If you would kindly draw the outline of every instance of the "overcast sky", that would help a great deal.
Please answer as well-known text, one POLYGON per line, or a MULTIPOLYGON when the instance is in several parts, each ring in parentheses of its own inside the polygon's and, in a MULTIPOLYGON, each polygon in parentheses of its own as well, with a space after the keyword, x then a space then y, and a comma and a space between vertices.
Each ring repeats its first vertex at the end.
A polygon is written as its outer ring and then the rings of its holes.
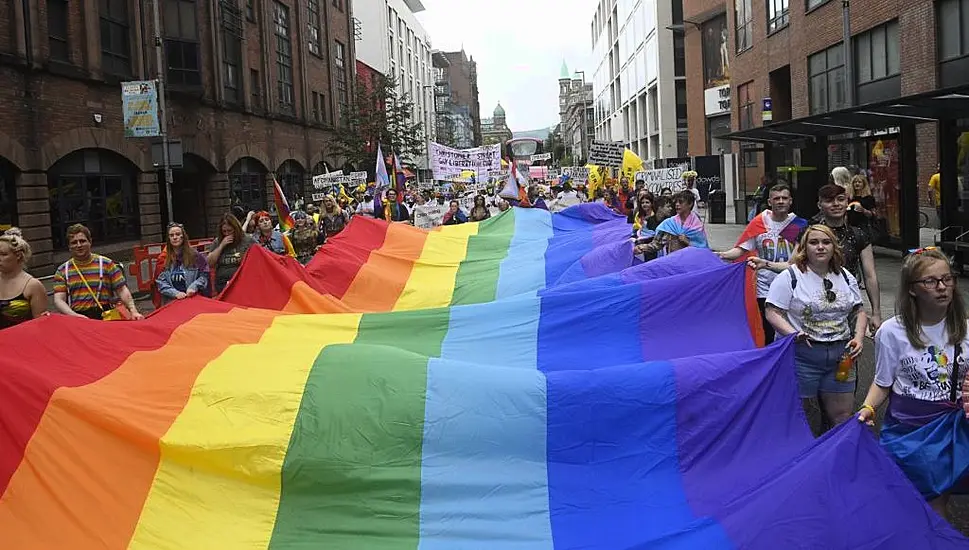
POLYGON ((426 10, 416 15, 431 38, 433 48, 445 51, 458 51, 463 45, 467 54, 477 62, 480 109, 482 118, 490 117, 499 100, 505 109, 509 127, 515 132, 550 127, 558 122, 558 79, 564 57, 570 71, 585 70, 587 82, 592 80, 590 26, 598 0, 421 0, 426 10))

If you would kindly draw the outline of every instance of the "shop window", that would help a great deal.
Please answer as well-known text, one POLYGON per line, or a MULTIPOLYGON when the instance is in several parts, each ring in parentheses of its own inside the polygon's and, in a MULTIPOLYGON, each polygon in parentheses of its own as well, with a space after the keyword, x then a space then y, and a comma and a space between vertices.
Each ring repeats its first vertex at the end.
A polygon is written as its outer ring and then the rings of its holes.
POLYGON ((789 25, 789 0, 766 0, 767 4, 767 30, 768 34, 775 32, 789 25))
POLYGON ((276 175, 285 196, 291 207, 296 199, 304 197, 304 191, 303 187, 304 183, 305 175, 303 168, 295 160, 286 160, 280 167, 276 175))
POLYGON ((736 40, 736 48, 738 53, 742 52, 752 47, 753 27, 753 13, 751 4, 752 0, 735 0, 735 18, 736 40))
POLYGON ((809 81, 809 102, 811 114, 823 113, 843 108, 845 104, 845 78, 844 61, 841 44, 838 44, 808 57, 809 81))
POLYGON ((102 63, 102 69, 105 73, 120 76, 131 76, 131 48, 129 18, 127 8, 127 0, 99 0, 99 15, 102 63))
POLYGON ((141 223, 138 208, 137 185, 136 178, 137 168, 126 159, 112 152, 98 149, 85 149, 70 154, 57 161, 48 171, 52 239, 55 249, 63 249, 67 246, 65 232, 70 225, 78 223, 83 224, 91 230, 94 241, 98 244, 134 240, 141 237, 141 223))
POLYGON ((236 162, 229 170, 229 187, 232 206, 240 205, 247 211, 254 211, 265 210, 267 206, 266 195, 266 168, 256 160, 249 157, 245 157, 236 162))
POLYGON ((16 207, 16 183, 15 176, 16 172, 14 166, 9 162, 0 157, 0 230, 6 229, 17 224, 16 207))

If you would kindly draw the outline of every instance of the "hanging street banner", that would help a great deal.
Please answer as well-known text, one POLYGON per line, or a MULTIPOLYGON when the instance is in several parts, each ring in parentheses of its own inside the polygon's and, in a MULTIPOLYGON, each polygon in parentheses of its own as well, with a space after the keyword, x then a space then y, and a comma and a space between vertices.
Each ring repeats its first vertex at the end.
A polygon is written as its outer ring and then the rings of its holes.
POLYGON ((435 180, 445 180, 458 175, 462 172, 468 170, 475 172, 477 178, 483 178, 501 172, 501 145, 497 144, 461 150, 448 147, 437 143, 429 142, 430 166, 435 180))
POLYGON ((122 102, 124 133, 125 137, 160 137, 161 129, 158 110, 158 99, 156 81, 131 81, 122 83, 122 102))
POLYGON ((588 163, 594 165, 615 168, 621 168, 624 154, 625 146, 623 142, 617 142, 601 141, 595 140, 590 147, 588 163))

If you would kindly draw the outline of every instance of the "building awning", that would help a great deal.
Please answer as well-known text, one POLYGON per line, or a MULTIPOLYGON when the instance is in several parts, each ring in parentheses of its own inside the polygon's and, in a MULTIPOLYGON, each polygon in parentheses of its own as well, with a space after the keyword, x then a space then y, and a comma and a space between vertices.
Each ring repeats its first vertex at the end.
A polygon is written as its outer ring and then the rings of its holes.
POLYGON ((969 118, 969 86, 959 86, 839 110, 747 129, 720 136, 717 138, 744 142, 767 143, 780 143, 813 140, 817 138, 880 130, 912 124, 930 123, 945 120, 969 118))

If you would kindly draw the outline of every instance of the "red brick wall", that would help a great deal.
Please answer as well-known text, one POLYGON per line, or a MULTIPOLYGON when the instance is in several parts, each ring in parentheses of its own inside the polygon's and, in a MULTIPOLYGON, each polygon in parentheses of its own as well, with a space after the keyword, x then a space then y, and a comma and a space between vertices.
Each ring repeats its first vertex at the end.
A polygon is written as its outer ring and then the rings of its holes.
MULTIPOLYGON (((791 0, 790 26, 770 36, 766 35, 766 0, 752 0, 753 22, 753 47, 737 55, 735 46, 735 20, 732 2, 728 2, 728 25, 734 56, 731 63, 732 83, 736 95, 736 86, 749 81, 754 81, 754 89, 766 96, 770 95, 769 72, 790 65, 791 81, 792 117, 797 118, 809 115, 807 56, 842 41, 842 3, 834 0, 806 13, 803 1, 791 0)), ((903 95, 927 91, 936 88, 936 59, 934 2, 930 0, 885 1, 881 0, 854 0, 851 4, 851 28, 853 36, 898 17, 900 28, 900 52, 903 95)), ((920 189, 925 198, 925 184, 938 162, 935 124, 921 125, 918 130, 919 180, 920 189)), ((733 101, 733 129, 737 129, 738 103, 733 101)))
MULTIPOLYGON (((691 156, 706 155, 708 143, 704 96, 704 75, 701 31, 689 23, 684 23, 684 38, 687 85, 688 125, 688 152, 691 156)), ((684 20, 701 23, 722 15, 729 3, 722 0, 683 0, 684 20)))
MULTIPOLYGON (((149 139, 124 139, 119 81, 106 81, 100 70, 100 49, 96 0, 70 1, 69 37, 71 64, 48 61, 46 0, 31 3, 36 71, 27 74, 24 60, 12 40, 22 30, 23 20, 15 15, 12 2, 0 2, 0 120, 0 157, 13 161, 22 174, 18 178, 20 224, 28 227, 40 264, 55 260, 50 247, 49 214, 38 199, 46 170, 60 158, 80 148, 99 147, 112 150, 129 159, 141 172, 138 188, 142 219, 142 241, 155 241, 161 233, 160 199, 149 154, 149 139), (102 115, 102 123, 94 124, 94 114, 102 115)), ((331 127, 311 121, 311 91, 323 92, 330 105, 326 121, 332 124, 336 106, 333 41, 338 40, 346 46, 347 81, 352 90, 356 70, 349 1, 342 12, 328 2, 320 2, 323 18, 321 57, 308 53, 304 2, 299 11, 292 10, 293 0, 281 0, 289 6, 293 60, 295 116, 278 114, 275 38, 272 28, 272 2, 256 2, 262 9, 253 23, 244 20, 243 60, 240 67, 243 105, 231 106, 223 103, 221 43, 213 34, 213 3, 199 2, 198 26, 201 44, 203 88, 191 94, 169 93, 167 117, 171 136, 182 140, 184 151, 205 159, 218 173, 226 171, 239 157, 252 156, 272 172, 288 159, 294 159, 308 172, 323 158, 333 165, 343 164, 326 150, 331 127), (259 70, 259 88, 265 109, 251 105, 250 69, 259 70)), ((143 37, 139 17, 151 17, 151 12, 142 15, 135 0, 129 0, 133 79, 146 78, 143 62, 145 52, 150 67, 154 66, 154 49, 143 50, 141 44, 149 44, 152 31, 147 21, 143 37)), ((210 228, 228 204, 224 174, 210 178, 217 189, 205 189, 208 224, 210 228)))

